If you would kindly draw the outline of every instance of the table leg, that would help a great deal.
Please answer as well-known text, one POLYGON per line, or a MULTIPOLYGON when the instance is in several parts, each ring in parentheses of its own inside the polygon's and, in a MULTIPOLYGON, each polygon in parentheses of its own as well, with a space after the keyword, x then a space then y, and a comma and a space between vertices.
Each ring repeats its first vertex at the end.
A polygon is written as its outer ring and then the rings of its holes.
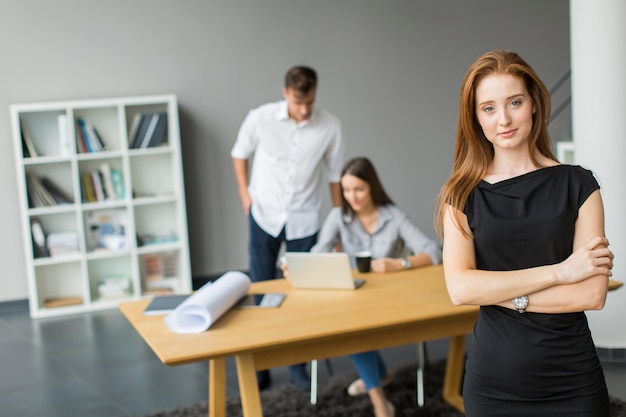
POLYGON ((465 352, 464 353, 465 341, 465 335, 455 336, 450 338, 448 356, 446 366, 443 389, 442 395, 445 401, 463 413, 464 409, 463 399, 461 393, 461 385, 463 373, 465 352))
POLYGON ((226 359, 215 359, 209 361, 209 390, 208 394, 209 400, 208 413, 209 417, 226 417, 226 359))
POLYGON ((262 409, 253 356, 250 354, 236 355, 237 370, 240 393, 243 415, 245 417, 262 417, 262 409))

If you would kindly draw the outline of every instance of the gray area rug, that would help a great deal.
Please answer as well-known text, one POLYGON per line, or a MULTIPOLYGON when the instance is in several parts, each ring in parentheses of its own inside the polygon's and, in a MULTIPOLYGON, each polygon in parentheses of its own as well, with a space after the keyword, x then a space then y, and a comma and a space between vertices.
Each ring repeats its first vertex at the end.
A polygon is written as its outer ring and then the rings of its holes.
MULTIPOLYGON (((291 385, 286 385, 279 388, 262 392, 261 399, 265 417, 372 417, 373 413, 367 395, 355 398, 348 396, 345 390, 349 383, 355 378, 356 374, 335 375, 321 386, 318 392, 318 405, 310 405, 308 392, 303 392, 291 385)), ((442 385, 445 365, 445 361, 437 361, 430 364, 425 371, 425 403, 423 407, 418 407, 416 401, 416 365, 396 369, 393 382, 385 387, 385 392, 396 407, 396 416, 401 417, 463 417, 464 415, 445 403, 441 396, 442 385)), ((208 413, 207 402, 199 402, 186 407, 163 411, 159 411, 143 417, 206 417, 208 413)), ((239 398, 227 398, 227 417, 243 417, 239 398)), ((611 417, 626 417, 626 402, 611 398, 611 417)))

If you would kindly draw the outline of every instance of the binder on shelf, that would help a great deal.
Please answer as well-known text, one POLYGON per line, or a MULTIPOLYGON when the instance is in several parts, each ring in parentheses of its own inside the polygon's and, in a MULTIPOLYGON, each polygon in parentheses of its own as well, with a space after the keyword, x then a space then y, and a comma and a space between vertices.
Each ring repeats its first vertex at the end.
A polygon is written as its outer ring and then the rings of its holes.
POLYGON ((131 148, 137 135, 143 118, 143 114, 139 113, 138 113, 133 116, 133 118, 128 135, 129 142, 128 143, 131 148))
POLYGON ((147 146, 148 147, 155 147, 159 146, 166 141, 167 135, 167 113, 159 113, 159 116, 155 130, 147 146))
POLYGON ((158 121, 159 117, 159 113, 155 113, 151 115, 149 124, 139 146, 140 148, 144 148, 148 147, 148 145, 155 131, 158 121))
POLYGON ((33 246, 34 256, 35 258, 48 257, 50 256, 46 243, 46 236, 43 228, 39 220, 35 218, 31 218, 31 231, 33 246))
POLYGON ((140 122, 138 126, 132 137, 130 147, 134 149, 139 148, 146 131, 151 120, 151 114, 140 114, 140 122))
POLYGON ((167 112, 155 112, 155 113, 136 114, 131 130, 130 139, 130 147, 134 149, 152 147, 158 146, 167 140, 167 112))

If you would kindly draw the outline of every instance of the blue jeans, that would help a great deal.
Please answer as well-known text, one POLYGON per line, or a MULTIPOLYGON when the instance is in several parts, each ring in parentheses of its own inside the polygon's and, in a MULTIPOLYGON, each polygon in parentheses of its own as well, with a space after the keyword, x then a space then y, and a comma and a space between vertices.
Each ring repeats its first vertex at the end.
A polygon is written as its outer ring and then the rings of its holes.
MULTIPOLYGON (((294 240, 287 240, 284 226, 279 236, 274 237, 265 232, 256 222, 251 213, 249 216, 249 240, 250 277, 253 282, 275 279, 278 275, 276 268, 277 259, 281 245, 285 241, 286 250, 292 252, 308 252, 313 247, 317 240, 317 232, 313 235, 303 238, 294 240)), ((289 366, 292 381, 296 382, 299 387, 303 389, 308 389, 309 383, 304 363, 289 366)), ((262 378, 260 374, 268 371, 257 371, 257 377, 262 378)))
POLYGON ((286 250, 292 252, 308 252, 315 244, 317 240, 317 233, 304 238, 292 240, 286 240, 285 227, 277 237, 274 237, 265 232, 256 222, 251 214, 249 216, 249 243, 250 277, 253 282, 263 281, 276 278, 278 275, 276 269, 277 260, 281 245, 284 242, 286 246, 286 250))
POLYGON ((350 356, 354 363, 360 377, 364 382, 367 391, 376 388, 381 387, 383 378, 387 375, 387 368, 379 352, 380 351, 371 351, 351 355, 350 356))

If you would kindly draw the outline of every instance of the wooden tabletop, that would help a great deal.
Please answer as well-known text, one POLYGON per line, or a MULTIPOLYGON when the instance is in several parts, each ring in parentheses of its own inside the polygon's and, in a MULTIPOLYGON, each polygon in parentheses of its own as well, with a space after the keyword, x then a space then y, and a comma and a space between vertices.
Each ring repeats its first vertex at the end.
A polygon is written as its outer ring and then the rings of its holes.
POLYGON ((441 265, 385 274, 370 273, 361 275, 367 282, 358 290, 293 290, 285 280, 279 279, 251 284, 250 293, 275 292, 285 292, 287 296, 280 308, 264 309, 232 309, 214 323, 210 329, 200 334, 175 334, 163 323, 163 316, 144 316, 143 311, 148 303, 149 299, 121 304, 119 308, 163 363, 175 365, 231 356, 244 351, 254 351, 267 349, 277 345, 298 345, 316 340, 365 333, 369 330, 384 328, 392 329, 420 321, 453 320, 455 316, 476 315, 478 308, 473 306, 454 306, 450 301, 446 290, 441 265))
POLYGON ((623 287, 623 282, 618 281, 614 280, 609 280, 609 285, 608 290, 611 291, 621 287, 622 285, 623 287))

